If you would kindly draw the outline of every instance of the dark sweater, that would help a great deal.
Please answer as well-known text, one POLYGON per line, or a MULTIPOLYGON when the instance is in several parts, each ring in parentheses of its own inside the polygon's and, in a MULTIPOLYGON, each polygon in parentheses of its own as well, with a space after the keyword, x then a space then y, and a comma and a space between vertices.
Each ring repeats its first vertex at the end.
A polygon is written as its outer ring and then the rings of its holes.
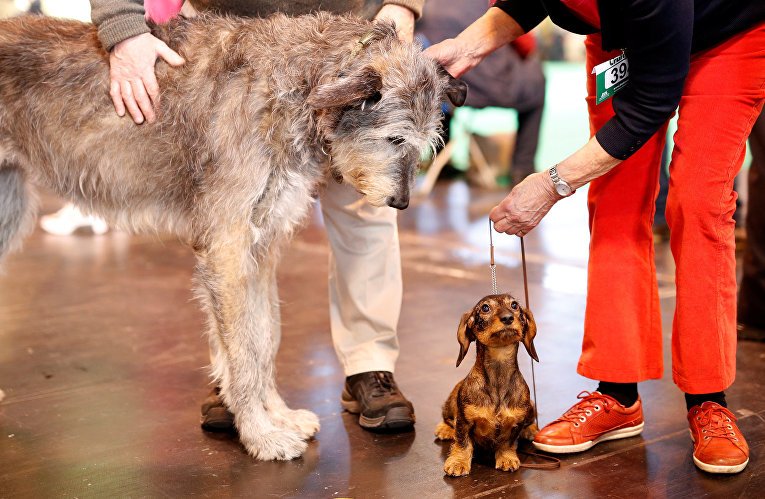
MULTIPOLYGON (((612 98, 615 114, 596 134, 597 141, 612 157, 625 160, 643 145, 662 125, 678 106, 690 64, 690 55, 711 48, 765 20, 765 0, 598 0, 603 50, 624 49, 629 61, 629 84, 612 98)), ((548 16, 561 28, 580 34, 590 34, 598 31, 583 21, 557 0, 498 0, 495 6, 510 15, 527 32, 548 16)))

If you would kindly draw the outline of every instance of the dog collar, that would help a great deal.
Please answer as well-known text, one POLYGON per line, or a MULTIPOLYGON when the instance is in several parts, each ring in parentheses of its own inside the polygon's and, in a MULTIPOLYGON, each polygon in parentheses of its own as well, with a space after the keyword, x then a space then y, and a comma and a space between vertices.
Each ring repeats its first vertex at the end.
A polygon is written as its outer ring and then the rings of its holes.
POLYGON ((352 57, 357 56, 364 48, 370 44, 374 37, 374 33, 370 31, 363 35, 355 44, 351 52, 352 57))

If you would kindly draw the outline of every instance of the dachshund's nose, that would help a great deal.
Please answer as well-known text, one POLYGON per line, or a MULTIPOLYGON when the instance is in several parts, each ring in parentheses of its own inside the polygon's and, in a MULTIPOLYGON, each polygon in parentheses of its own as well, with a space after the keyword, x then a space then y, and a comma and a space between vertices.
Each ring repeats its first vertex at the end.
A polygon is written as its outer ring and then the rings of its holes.
POLYGON ((500 317, 500 320, 503 324, 508 325, 512 323, 514 319, 514 316, 510 314, 505 314, 500 317))

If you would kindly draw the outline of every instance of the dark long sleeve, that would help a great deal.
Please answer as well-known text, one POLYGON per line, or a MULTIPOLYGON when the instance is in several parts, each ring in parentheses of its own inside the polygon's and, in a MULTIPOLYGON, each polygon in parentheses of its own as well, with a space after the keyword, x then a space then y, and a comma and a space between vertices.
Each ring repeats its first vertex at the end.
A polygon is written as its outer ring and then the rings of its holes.
POLYGON ((613 97, 615 116, 596 132, 596 137, 601 146, 612 156, 619 159, 626 159, 651 137, 671 115, 678 106, 690 65, 691 45, 693 36, 694 8, 693 0, 631 0, 622 2, 624 8, 622 25, 629 68, 629 84, 613 97))
POLYGON ((502 10, 513 18, 523 29, 527 33, 543 21, 548 15, 543 3, 539 0, 497 0, 493 6, 502 10))

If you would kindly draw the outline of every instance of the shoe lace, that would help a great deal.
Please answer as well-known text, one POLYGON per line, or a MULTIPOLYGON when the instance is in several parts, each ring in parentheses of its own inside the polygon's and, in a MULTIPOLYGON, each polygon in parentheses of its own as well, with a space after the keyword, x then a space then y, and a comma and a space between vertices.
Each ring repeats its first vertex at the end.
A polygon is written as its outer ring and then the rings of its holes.
POLYGON ((382 371, 377 371, 372 373, 372 397, 379 397, 396 392, 396 385, 391 373, 382 371))
POLYGON ((705 440, 712 438, 724 438, 734 441, 739 441, 734 424, 737 420, 733 414, 727 409, 718 405, 700 407, 695 413, 695 417, 705 440))
POLYGON ((613 405, 613 402, 598 392, 593 392, 583 391, 578 394, 577 398, 582 400, 573 406, 554 422, 569 422, 578 427, 587 420, 588 417, 602 410, 609 413, 613 405))

